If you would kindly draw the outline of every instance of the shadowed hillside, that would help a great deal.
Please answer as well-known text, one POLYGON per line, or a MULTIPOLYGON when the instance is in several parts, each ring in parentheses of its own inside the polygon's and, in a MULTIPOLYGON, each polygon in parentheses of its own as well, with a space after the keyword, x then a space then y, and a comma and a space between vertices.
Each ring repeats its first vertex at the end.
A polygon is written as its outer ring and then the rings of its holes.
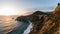
POLYGON ((28 20, 32 22, 33 26, 33 27, 30 33, 28 34, 60 34, 60 4, 58 4, 58 5, 54 11, 50 13, 45 13, 40 11, 36 11, 36 12, 30 15, 26 16, 21 16, 16 19, 18 21, 28 21, 28 20))

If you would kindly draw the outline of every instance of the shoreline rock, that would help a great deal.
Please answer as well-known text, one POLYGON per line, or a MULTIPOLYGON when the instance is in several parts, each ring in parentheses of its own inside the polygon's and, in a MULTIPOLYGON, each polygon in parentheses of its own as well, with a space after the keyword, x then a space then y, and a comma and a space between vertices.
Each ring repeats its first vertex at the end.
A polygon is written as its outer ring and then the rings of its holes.
POLYGON ((22 20, 28 20, 32 22, 33 26, 32 31, 28 34, 60 34, 60 4, 58 4, 58 5, 55 10, 56 11, 54 11, 50 13, 45 13, 40 11, 36 11, 36 12, 30 15, 26 16, 21 16, 15 20, 21 21, 22 20))

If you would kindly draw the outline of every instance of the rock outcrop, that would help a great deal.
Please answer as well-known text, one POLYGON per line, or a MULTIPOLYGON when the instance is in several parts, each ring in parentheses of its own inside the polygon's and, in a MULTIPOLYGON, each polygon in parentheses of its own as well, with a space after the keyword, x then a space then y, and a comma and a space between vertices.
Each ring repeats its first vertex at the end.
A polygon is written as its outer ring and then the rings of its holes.
POLYGON ((21 16, 16 19, 16 20, 21 21, 26 20, 24 21, 28 20, 32 22, 33 26, 33 27, 30 33, 28 34, 60 34, 60 4, 58 4, 58 5, 55 10, 55 11, 52 12, 48 14, 49 13, 40 12, 42 11, 37 11, 34 13, 30 15, 26 16, 21 16))

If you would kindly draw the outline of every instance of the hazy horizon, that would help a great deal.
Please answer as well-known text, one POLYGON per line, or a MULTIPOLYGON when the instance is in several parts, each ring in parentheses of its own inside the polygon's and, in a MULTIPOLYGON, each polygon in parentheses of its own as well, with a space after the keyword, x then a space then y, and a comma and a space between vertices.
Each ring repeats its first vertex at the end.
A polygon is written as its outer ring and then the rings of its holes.
POLYGON ((19 15, 24 14, 30 12, 32 12, 36 10, 44 11, 46 11, 44 12, 49 11, 47 12, 52 11, 56 8, 57 5, 60 1, 58 0, 48 0, 50 1, 46 0, 0 0, 0 15, 19 15))

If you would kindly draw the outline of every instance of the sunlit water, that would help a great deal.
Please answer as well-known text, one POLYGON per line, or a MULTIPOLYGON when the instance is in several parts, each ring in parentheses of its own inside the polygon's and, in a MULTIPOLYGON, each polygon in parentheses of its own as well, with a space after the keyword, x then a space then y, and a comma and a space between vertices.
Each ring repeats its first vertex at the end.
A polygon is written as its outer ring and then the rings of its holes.
POLYGON ((1 18, 0 16, 0 34, 23 34, 27 32, 24 30, 29 29, 26 27, 28 27, 30 23, 25 23, 17 21, 15 21, 15 19, 16 18, 12 19, 13 17, 6 16, 2 16, 1 18), (24 33, 24 31, 25 31, 25 32, 24 33))

